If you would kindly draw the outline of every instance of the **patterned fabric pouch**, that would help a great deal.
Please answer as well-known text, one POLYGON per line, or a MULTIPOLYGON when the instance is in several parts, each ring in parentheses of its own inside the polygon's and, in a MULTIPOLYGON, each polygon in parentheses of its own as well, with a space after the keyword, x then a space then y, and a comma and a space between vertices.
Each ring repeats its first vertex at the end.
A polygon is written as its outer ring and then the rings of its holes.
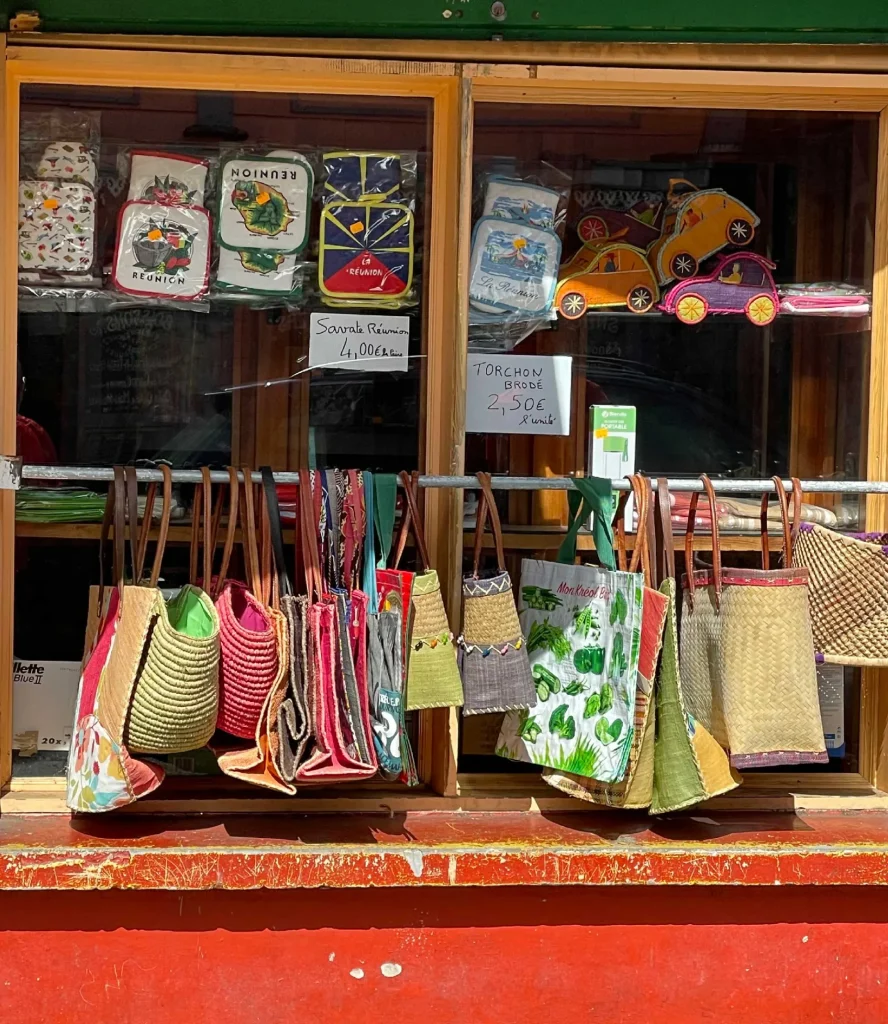
POLYGON ((477 473, 482 492, 478 508, 475 538, 473 574, 463 581, 463 632, 459 639, 462 674, 465 691, 464 715, 533 708, 537 701, 524 639, 518 619, 510 576, 506 570, 500 522, 491 487, 489 474, 477 473), (497 557, 497 572, 490 578, 480 578, 479 572, 485 522, 489 513, 497 557))

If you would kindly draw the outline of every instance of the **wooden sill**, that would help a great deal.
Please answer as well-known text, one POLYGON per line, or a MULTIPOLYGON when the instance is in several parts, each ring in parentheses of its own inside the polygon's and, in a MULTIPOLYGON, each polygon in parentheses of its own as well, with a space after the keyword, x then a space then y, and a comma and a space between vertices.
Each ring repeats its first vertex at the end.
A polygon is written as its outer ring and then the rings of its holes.
MULTIPOLYGON (((426 787, 408 789, 399 784, 365 783, 353 786, 305 788, 295 797, 278 796, 243 784, 215 777, 190 780, 179 778, 167 780, 157 796, 149 797, 113 815, 224 814, 302 815, 306 814, 440 812, 450 813, 483 812, 561 813, 565 812, 614 813, 607 808, 582 803, 553 789, 536 776, 501 774, 462 774, 458 776, 456 796, 442 797, 426 787)), ((888 810, 888 794, 876 791, 861 775, 851 773, 819 774, 764 773, 750 776, 738 790, 700 805, 699 810, 814 811, 842 811, 888 810)), ((67 814, 63 777, 13 779, 0 797, 0 814, 67 814)))

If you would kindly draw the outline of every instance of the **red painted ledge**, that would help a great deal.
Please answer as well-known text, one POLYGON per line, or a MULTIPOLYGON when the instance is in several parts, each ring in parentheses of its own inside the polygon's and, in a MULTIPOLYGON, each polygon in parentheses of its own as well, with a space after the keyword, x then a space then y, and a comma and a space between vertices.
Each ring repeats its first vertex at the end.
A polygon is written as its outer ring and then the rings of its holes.
POLYGON ((888 883, 888 814, 883 812, 743 813, 696 814, 656 821, 640 816, 599 813, 559 814, 409 812, 405 814, 273 817, 122 817, 71 820, 64 816, 6 815, 0 820, 0 890, 95 889, 247 890, 260 888, 560 885, 864 885, 888 883))

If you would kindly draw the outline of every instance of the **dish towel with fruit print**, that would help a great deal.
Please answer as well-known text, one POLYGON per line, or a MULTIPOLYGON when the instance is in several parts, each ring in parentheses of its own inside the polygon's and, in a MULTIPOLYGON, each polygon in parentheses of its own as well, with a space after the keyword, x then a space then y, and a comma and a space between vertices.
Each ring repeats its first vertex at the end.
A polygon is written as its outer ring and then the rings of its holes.
POLYGON ((616 782, 624 777, 633 740, 644 582, 643 574, 524 559, 519 592, 519 617, 539 702, 532 710, 509 713, 504 720, 496 751, 500 756, 558 769, 603 782, 616 782))

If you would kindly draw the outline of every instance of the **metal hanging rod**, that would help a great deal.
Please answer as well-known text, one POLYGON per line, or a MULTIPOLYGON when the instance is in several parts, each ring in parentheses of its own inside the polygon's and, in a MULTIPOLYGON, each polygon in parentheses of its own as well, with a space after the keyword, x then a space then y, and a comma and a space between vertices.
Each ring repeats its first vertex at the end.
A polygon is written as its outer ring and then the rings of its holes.
MULTIPOLYGON (((18 474, 14 460, 0 458, 0 489, 18 489, 18 478, 27 481, 54 481, 111 482, 114 470, 110 467, 90 467, 22 465, 18 474), (4 463, 8 473, 2 473, 4 463)), ((804 492, 855 494, 888 493, 888 481, 860 481, 807 479, 800 481, 804 492)), ((493 476, 491 481, 493 489, 526 491, 533 490, 573 490, 572 477, 493 476)), ((771 479, 728 478, 712 480, 716 493, 727 494, 760 494, 776 490, 771 479)), ((478 480, 473 476, 420 475, 419 485, 428 488, 451 488, 478 489, 478 480)), ((670 478, 667 482, 671 492, 700 492, 704 488, 697 478, 670 478)), ((200 483, 202 478, 199 470, 171 470, 173 483, 200 483)), ((161 471, 137 467, 137 480, 144 482, 162 482, 161 471)), ((298 472, 274 472, 275 482, 283 484, 299 484, 298 472)), ((213 470, 210 479, 215 483, 229 483, 228 472, 213 470)), ((610 481, 615 490, 627 490, 630 486, 624 477, 610 481)), ((255 471, 252 476, 253 483, 261 483, 261 475, 255 471)), ((784 487, 791 492, 791 482, 785 479, 784 487)))

